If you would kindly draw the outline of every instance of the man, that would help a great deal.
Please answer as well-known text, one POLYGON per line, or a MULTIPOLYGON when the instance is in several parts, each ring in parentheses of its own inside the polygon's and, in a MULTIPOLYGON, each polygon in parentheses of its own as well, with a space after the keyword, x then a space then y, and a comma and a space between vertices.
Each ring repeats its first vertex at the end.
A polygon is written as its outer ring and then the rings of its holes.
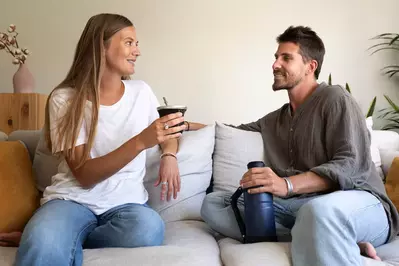
MULTIPOLYGON (((383 184, 372 161, 370 153, 370 136, 360 109, 350 94, 340 87, 317 82, 323 61, 325 50, 322 40, 309 27, 290 27, 277 38, 278 46, 273 67, 274 80, 273 91, 287 90, 290 103, 254 122, 238 126, 239 129, 258 132, 262 134, 267 161, 265 168, 254 168, 245 173, 239 184, 244 188, 260 185, 264 187, 249 189, 250 193, 269 192, 273 194, 277 227, 291 230, 292 242, 292 261, 295 266, 324 265, 334 266, 353 265, 362 265, 361 253, 375 259, 379 259, 374 248, 391 240, 398 232, 398 213, 386 194, 383 184)), ((201 210, 203 218, 213 229, 228 237, 242 239, 229 202, 230 195, 223 192, 215 192, 207 195, 201 210)), ((190 123, 191 130, 201 128, 200 124, 190 123)), ((278 230, 278 234, 281 238, 283 230, 278 230)))

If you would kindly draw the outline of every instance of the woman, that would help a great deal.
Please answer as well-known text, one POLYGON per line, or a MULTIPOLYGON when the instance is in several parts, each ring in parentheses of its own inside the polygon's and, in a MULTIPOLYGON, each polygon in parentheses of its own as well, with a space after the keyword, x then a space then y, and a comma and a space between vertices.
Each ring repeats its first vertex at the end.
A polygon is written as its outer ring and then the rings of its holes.
POLYGON ((161 157, 160 176, 155 186, 162 184, 161 198, 170 198, 173 192, 175 199, 180 187, 180 179, 175 155, 178 145, 179 131, 187 129, 185 125, 172 127, 184 121, 182 114, 178 113, 159 118, 156 109, 158 103, 149 86, 141 81, 128 81, 127 77, 134 73, 136 59, 140 54, 135 29, 132 23, 125 17, 113 14, 100 14, 90 18, 78 42, 72 66, 64 81, 51 92, 46 108, 46 122, 44 130, 49 148, 53 153, 61 155, 63 159, 58 168, 58 174, 52 178, 52 185, 46 188, 41 201, 42 205, 30 220, 24 230, 16 257, 16 265, 82 265, 84 248, 127 247, 153 246, 163 244, 164 224, 158 213, 146 205, 148 195, 143 184, 143 178, 145 174, 145 150, 160 143, 163 153, 161 157))

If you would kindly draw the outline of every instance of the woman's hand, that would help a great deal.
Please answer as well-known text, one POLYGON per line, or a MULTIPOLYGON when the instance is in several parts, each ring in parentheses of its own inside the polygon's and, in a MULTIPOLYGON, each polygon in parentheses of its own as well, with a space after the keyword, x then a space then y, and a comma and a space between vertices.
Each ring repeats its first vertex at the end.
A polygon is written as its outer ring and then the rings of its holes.
POLYGON ((177 193, 180 192, 180 183, 181 185, 180 177, 177 160, 175 157, 169 155, 165 156, 161 159, 158 179, 154 185, 155 186, 159 186, 161 183, 161 201, 165 200, 165 196, 167 193, 167 200, 168 202, 171 198, 173 192, 173 199, 177 199, 177 193))
POLYGON ((181 112, 178 113, 170 114, 162 117, 156 120, 149 126, 145 129, 137 136, 137 140, 142 144, 144 149, 147 149, 171 139, 175 139, 180 137, 181 135, 180 131, 184 131, 186 129, 186 125, 176 126, 178 127, 172 127, 178 124, 184 122, 184 118, 181 112))

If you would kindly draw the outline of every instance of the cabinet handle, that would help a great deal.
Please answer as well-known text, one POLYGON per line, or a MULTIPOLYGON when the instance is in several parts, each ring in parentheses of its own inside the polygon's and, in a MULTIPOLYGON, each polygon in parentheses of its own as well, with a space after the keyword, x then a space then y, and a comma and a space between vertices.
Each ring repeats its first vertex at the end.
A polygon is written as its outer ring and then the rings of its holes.
POLYGON ((14 121, 10 118, 9 120, 8 118, 8 125, 11 126, 12 126, 13 122, 14 121))

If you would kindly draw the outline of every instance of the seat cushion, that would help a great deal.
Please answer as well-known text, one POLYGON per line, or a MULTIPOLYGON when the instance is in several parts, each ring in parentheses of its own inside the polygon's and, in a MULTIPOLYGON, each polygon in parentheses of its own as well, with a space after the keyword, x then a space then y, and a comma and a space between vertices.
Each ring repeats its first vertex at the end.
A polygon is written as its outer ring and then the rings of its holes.
MULTIPOLYGON (((154 265, 158 266, 163 265, 186 266, 188 265, 199 266, 221 266, 219 250, 218 245, 214 238, 210 229, 204 222, 196 221, 178 221, 165 224, 166 226, 164 246, 139 248, 110 248, 102 249, 84 250, 84 261, 83 266, 95 266, 154 265)), ((16 248, 4 248, 0 247, 0 266, 12 266, 15 256, 16 248)))
POLYGON ((379 256, 383 261, 391 264, 392 265, 399 266, 399 236, 397 236, 394 240, 387 244, 381 246, 376 249, 379 256))
MULTIPOLYGON (((282 243, 268 243, 242 244, 235 240, 228 238, 224 238, 219 241, 219 243, 222 261, 225 266, 257 265, 270 266, 292 266, 290 250, 290 243, 286 242, 282 243)), ((381 266, 396 265, 389 261, 380 262, 363 257, 364 263, 365 266, 381 266)))

